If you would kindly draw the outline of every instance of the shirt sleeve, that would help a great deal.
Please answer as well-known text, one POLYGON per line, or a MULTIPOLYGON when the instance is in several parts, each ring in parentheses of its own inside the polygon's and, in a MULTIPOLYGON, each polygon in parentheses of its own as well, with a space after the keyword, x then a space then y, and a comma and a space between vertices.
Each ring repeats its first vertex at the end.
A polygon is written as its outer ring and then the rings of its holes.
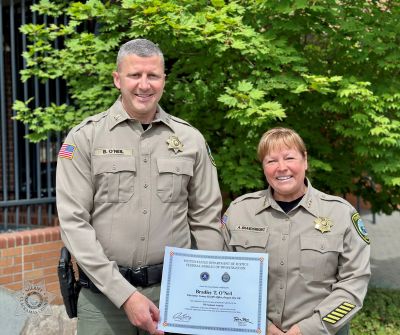
POLYGON ((220 231, 220 218, 222 207, 222 200, 218 180, 216 167, 208 147, 202 135, 197 136, 198 153, 194 168, 193 176, 190 181, 189 185, 188 208, 188 221, 195 244, 195 247, 201 250, 223 250, 223 238, 220 231))
POLYGON ((339 256, 339 261, 337 277, 338 281, 332 285, 332 292, 314 308, 314 314, 310 317, 299 322, 299 326, 301 330, 302 334, 313 335, 329 334, 330 335, 336 334, 345 324, 349 322, 362 307, 364 298, 366 294, 369 280, 371 275, 370 268, 370 251, 369 240, 366 231, 359 214, 353 209, 348 215, 349 225, 344 235, 343 247, 343 251, 339 256))
POLYGON ((119 308, 136 289, 121 275, 115 262, 109 260, 105 254, 102 246, 96 238, 96 233, 91 224, 91 213, 93 206, 94 189, 93 174, 91 167, 91 158, 90 141, 84 130, 73 131, 69 133, 59 154, 57 165, 56 182, 57 207, 62 239, 68 250, 72 253, 80 267, 101 292, 103 293, 119 308))

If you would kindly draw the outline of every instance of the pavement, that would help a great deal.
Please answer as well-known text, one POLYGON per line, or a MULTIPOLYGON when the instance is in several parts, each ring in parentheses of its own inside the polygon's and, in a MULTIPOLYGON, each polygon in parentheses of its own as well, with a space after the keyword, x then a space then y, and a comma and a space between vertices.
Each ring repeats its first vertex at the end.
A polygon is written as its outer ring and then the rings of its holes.
POLYGON ((369 285, 372 287, 400 289, 400 212, 395 212, 390 215, 375 215, 375 221, 372 214, 367 212, 363 214, 361 211, 361 216, 364 222, 371 241, 371 270, 372 274, 369 285))
POLYGON ((38 309, 29 308, 29 303, 35 303, 35 299, 29 300, 27 296, 24 300, 20 300, 19 292, 13 292, 3 288, 0 285, 0 334, 9 335, 76 335, 76 325, 77 319, 69 319, 65 311, 64 305, 52 305, 42 311, 38 312, 38 309))

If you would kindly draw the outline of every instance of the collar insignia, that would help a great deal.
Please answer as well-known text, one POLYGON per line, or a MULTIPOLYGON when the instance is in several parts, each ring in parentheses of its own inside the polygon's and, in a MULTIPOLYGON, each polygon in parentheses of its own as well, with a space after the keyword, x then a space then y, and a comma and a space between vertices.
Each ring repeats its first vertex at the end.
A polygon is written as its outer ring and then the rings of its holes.
POLYGON ((166 142, 167 144, 168 142, 168 149, 172 149, 177 155, 178 151, 183 151, 183 145, 177 136, 171 135, 166 142))
POLYGON ((321 233, 330 232, 333 225, 332 221, 330 218, 324 217, 318 217, 318 218, 314 220, 315 225, 315 229, 319 230, 321 233))

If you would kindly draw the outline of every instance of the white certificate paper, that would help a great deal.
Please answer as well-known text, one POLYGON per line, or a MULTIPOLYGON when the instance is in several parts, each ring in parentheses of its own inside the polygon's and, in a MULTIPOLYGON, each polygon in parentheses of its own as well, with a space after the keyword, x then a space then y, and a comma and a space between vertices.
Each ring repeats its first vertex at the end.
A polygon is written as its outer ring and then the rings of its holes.
POLYGON ((222 252, 193 250, 170 247, 166 247, 165 251, 160 300, 160 320, 158 329, 168 332, 177 333, 204 335, 217 334, 266 334, 267 302, 268 254, 262 253, 222 252))

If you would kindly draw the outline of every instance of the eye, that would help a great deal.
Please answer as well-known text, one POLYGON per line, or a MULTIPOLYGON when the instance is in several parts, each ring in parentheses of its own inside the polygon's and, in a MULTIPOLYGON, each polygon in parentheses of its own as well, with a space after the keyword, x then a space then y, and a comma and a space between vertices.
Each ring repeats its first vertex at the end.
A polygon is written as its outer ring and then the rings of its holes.
POLYGON ((267 159, 265 162, 265 164, 271 164, 276 163, 276 160, 272 159, 267 159))
POLYGON ((153 74, 149 74, 148 77, 149 80, 159 80, 161 77, 159 75, 153 74))

